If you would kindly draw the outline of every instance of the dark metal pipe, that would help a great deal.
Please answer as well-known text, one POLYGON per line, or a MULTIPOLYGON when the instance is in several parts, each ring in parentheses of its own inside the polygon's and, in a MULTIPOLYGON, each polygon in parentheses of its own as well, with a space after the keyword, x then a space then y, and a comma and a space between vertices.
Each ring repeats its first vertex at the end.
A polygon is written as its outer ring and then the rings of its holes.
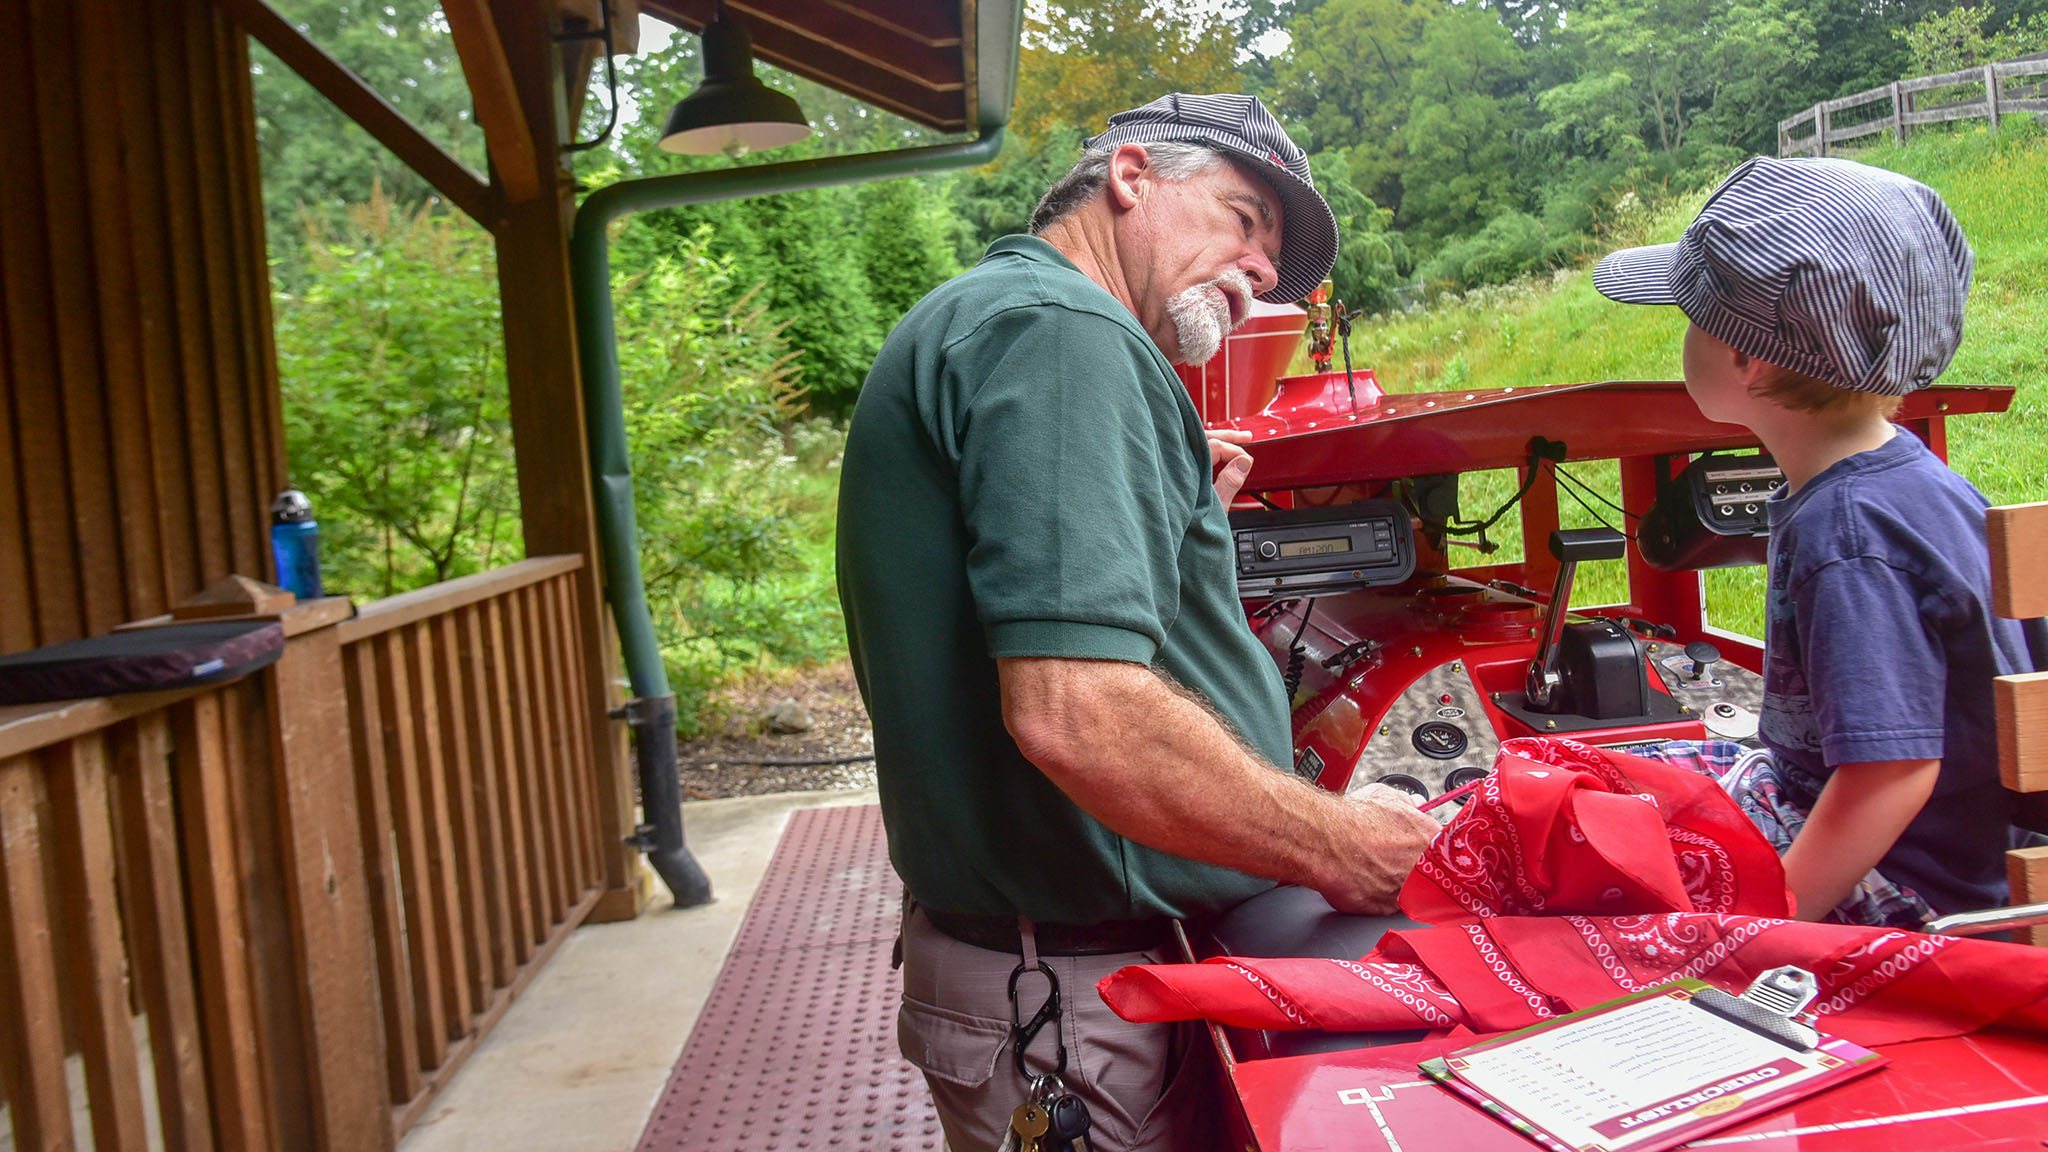
POLYGON ((673 694, 633 699, 622 711, 635 736, 635 750, 645 821, 626 842, 645 854, 649 863, 671 892, 677 906, 686 907, 707 903, 713 896, 709 879, 686 845, 682 823, 680 785, 677 771, 676 704, 673 694))

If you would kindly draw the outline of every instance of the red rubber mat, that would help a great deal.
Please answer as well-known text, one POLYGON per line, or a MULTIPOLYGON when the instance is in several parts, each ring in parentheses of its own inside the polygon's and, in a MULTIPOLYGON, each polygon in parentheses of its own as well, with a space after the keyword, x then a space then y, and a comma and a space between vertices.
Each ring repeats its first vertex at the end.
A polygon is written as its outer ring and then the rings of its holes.
POLYGON ((895 1022, 902 982, 889 963, 900 915, 901 885, 889 866, 879 806, 804 809, 794 814, 667 1086, 638 1144, 639 1152, 812 1149, 942 1150, 942 1130, 920 1073, 898 1055, 895 1022))

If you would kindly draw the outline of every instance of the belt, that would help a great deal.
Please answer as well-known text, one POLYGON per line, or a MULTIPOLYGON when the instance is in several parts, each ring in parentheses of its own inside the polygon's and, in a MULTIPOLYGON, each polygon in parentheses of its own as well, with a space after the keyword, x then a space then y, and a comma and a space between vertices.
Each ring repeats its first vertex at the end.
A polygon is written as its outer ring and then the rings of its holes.
MULTIPOLYGON (((1033 923, 1036 950, 1042 955, 1083 956, 1148 951, 1163 947, 1171 940, 1171 917, 1108 921, 1083 925, 1033 923)), ((992 951, 1019 955, 1022 945, 1017 918, 949 913, 919 905, 930 923, 940 932, 965 944, 992 951)))

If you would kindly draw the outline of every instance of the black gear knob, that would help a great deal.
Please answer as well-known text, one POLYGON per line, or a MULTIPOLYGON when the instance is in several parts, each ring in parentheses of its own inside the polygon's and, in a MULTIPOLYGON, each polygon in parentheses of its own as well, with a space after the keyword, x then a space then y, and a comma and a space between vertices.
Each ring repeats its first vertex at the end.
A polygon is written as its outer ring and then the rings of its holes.
POLYGON ((1688 643, 1683 650, 1692 663, 1688 678, 1697 681, 1705 678, 1711 665, 1721 659, 1721 654, 1716 646, 1709 642, 1701 640, 1688 643))

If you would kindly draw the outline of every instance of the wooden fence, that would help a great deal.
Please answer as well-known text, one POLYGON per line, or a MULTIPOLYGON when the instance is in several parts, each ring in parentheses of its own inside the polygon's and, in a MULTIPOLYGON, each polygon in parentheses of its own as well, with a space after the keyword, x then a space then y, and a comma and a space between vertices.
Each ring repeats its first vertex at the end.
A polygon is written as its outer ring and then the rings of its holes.
POLYGON ((602 885, 592 731, 577 663, 581 642, 571 596, 581 558, 540 558, 370 605, 349 620, 345 601, 315 601, 286 612, 287 651, 272 669, 221 686, 0 710, 0 1128, 19 1150, 71 1149, 88 1132, 96 1149, 390 1149, 600 895, 602 885))
POLYGON ((1894 141, 1903 144, 1912 126, 1984 117, 1995 130, 2002 116, 2014 112, 2048 112, 2048 89, 2038 80, 2030 84, 2013 84, 2025 78, 2048 76, 2048 58, 2027 58, 1949 73, 1909 79, 1821 103, 1778 123, 1778 156, 1828 155, 1835 145, 1889 131, 1894 141), (1924 107, 1915 106, 1923 93, 1965 86, 1981 91, 1981 96, 1924 107), (1839 114, 1883 102, 1889 103, 1889 113, 1848 118, 1853 122, 1838 125, 1839 114))

